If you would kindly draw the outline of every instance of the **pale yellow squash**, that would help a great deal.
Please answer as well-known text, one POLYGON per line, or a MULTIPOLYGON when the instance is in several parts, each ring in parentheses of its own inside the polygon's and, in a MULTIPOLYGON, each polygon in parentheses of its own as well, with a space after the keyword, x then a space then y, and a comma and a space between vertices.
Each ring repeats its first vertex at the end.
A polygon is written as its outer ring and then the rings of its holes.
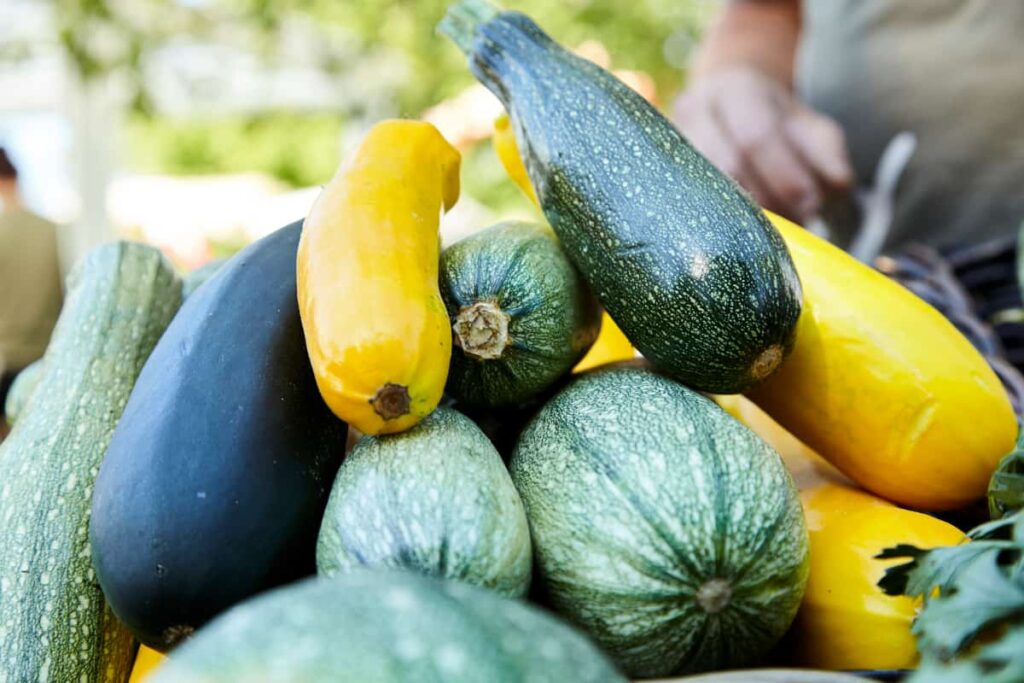
POLYGON ((440 214, 454 206, 459 194, 460 155, 431 124, 408 120, 391 120, 376 124, 320 194, 305 222, 297 259, 298 300, 307 347, 319 390, 333 412, 361 432, 369 434, 402 432, 433 411, 440 400, 447 377, 451 350, 451 328, 438 286, 440 214))
MULTIPOLYGON (((633 358, 637 355, 628 339, 607 312, 603 312, 600 333, 587 353, 572 370, 575 374, 606 364, 633 358)), ((517 148, 516 141, 507 114, 502 114, 495 121, 492 141, 495 151, 507 174, 536 207, 540 208, 539 201, 517 148)))
POLYGON ((1007 395, 992 369, 962 334, 938 312, 903 287, 789 221, 768 213, 790 250, 803 285, 804 301, 794 350, 779 370, 747 394, 779 423, 865 489, 907 507, 934 510, 953 509, 983 496, 996 463, 1014 444, 1018 427, 1007 395))

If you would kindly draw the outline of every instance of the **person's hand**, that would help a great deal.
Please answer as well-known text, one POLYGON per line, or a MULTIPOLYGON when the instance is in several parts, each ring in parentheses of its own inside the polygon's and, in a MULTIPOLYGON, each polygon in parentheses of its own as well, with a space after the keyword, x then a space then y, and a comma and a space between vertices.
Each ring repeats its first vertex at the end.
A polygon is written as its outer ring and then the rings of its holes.
POLYGON ((676 100, 673 113, 675 123, 686 138, 715 165, 736 180, 764 207, 796 220, 805 221, 817 213, 828 194, 849 188, 853 175, 842 131, 836 122, 799 102, 789 90, 772 78, 751 67, 733 67, 704 75, 676 100))

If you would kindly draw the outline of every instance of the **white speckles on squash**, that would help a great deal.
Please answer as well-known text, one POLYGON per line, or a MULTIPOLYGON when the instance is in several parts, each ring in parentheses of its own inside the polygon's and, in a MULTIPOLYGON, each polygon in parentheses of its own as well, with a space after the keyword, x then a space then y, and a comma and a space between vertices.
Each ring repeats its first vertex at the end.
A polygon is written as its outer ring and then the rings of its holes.
POLYGON ((511 596, 524 595, 529 585, 532 552, 524 507, 497 452, 471 420, 451 409, 440 408, 403 434, 363 438, 340 467, 327 505, 317 547, 318 572, 328 576, 360 566, 404 568, 481 585, 511 596))
POLYGON ((73 272, 65 305, 47 353, 39 390, 0 451, 0 578, 0 622, 4 630, 0 642, 0 681, 122 681, 130 670, 133 648, 129 633, 112 620, 104 621, 105 605, 92 573, 87 530, 92 483, 114 427, 140 368, 180 303, 180 284, 171 267, 156 249, 137 244, 115 243, 95 248, 73 272))

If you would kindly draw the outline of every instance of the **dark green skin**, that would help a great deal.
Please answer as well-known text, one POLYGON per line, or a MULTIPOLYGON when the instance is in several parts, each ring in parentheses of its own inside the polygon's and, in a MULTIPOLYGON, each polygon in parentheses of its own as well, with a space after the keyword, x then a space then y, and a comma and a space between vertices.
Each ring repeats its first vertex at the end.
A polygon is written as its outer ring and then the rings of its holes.
POLYGON ((554 609, 585 630, 632 677, 656 677, 678 673, 742 667, 767 652, 787 630, 800 604, 808 573, 808 537, 796 489, 780 458, 770 447, 708 399, 671 380, 640 368, 601 369, 578 378, 544 407, 523 433, 510 464, 511 475, 526 508, 535 554, 535 580, 554 609), (708 600, 715 585, 729 587, 721 603, 708 600))
POLYGON ((398 434, 363 437, 348 455, 336 475, 317 542, 317 571, 324 577, 361 567, 408 569, 430 575, 476 584, 514 598, 527 592, 531 570, 531 544, 524 509, 499 454, 474 422, 451 408, 439 407, 411 429, 398 434))
POLYGON ((335 681, 387 683, 522 683, 626 683, 601 652, 573 629, 536 608, 468 584, 442 581, 407 572, 358 570, 329 579, 311 579, 267 593, 226 613, 184 644, 155 674, 151 683, 219 683, 229 681, 259 681, 263 683, 304 683, 335 681))
POLYGON ((453 322, 463 308, 482 301, 495 302, 510 317, 509 326, 510 345, 499 359, 481 360, 466 355, 458 345, 454 345, 446 392, 462 403, 479 406, 505 406, 522 403, 538 395, 571 370, 595 341, 600 328, 600 310, 596 299, 560 247, 554 234, 544 226, 519 221, 496 225, 463 239, 444 250, 441 257, 440 287, 450 318, 453 322))
POLYGON ((441 27, 468 54, 470 69, 506 106, 527 170, 545 213, 565 249, 599 299, 636 348, 658 368, 695 389, 716 393, 739 393, 766 376, 792 346, 802 298, 799 280, 785 245, 762 212, 739 187, 699 154, 655 108, 608 72, 564 50, 521 13, 498 12, 481 0, 466 0, 453 6, 441 27))

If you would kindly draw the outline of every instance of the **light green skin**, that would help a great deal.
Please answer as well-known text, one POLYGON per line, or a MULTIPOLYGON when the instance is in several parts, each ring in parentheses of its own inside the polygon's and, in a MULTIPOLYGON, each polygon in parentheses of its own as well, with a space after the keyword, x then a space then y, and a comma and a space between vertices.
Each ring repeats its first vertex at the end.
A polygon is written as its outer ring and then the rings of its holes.
POLYGON ((626 673, 639 677, 739 667, 764 654, 787 630, 802 599, 808 572, 808 535, 795 487, 779 456, 764 442, 706 398, 670 380, 641 369, 606 369, 582 376, 550 401, 523 433, 509 468, 526 507, 537 560, 537 578, 558 611, 588 632, 626 673), (714 579, 724 579, 733 594, 722 610, 710 614, 696 599, 702 587, 714 579))
POLYGON ((88 537, 91 492, 95 476, 138 373, 181 302, 181 282, 158 250, 140 244, 120 242, 95 247, 69 276, 69 293, 44 358, 43 373, 28 409, 0 448, 0 682, 49 681, 62 682, 126 681, 134 658, 135 642, 108 609, 91 565, 88 537))
POLYGON ((4 406, 4 413, 7 423, 12 426, 24 410, 42 375, 42 363, 41 358, 27 366, 16 376, 9 389, 4 406))
POLYGON ((409 572, 358 570, 329 579, 311 579, 273 591, 228 611, 186 642, 156 673, 151 683, 224 683, 242 681, 265 683, 309 683, 323 681, 357 681, 361 683, 522 683, 597 683, 626 681, 588 640, 566 625, 534 607, 473 586, 426 577, 409 572))
POLYGON ((453 409, 440 407, 410 430, 396 435, 363 438, 344 461, 335 479, 316 546, 318 573, 327 576, 361 567, 410 569, 424 574, 476 584, 514 598, 525 594, 529 586, 532 561, 528 525, 521 500, 496 449, 473 422, 453 409))
POLYGON ((511 342, 499 359, 480 360, 467 355, 458 345, 454 345, 446 392, 465 404, 490 407, 519 404, 534 398, 570 371, 596 340, 601 324, 600 309, 596 299, 560 247, 554 233, 543 225, 519 222, 508 222, 493 226, 451 245, 441 255, 440 278, 441 291, 450 317, 453 321, 463 308, 482 302, 495 303, 509 318, 508 333, 511 342))

